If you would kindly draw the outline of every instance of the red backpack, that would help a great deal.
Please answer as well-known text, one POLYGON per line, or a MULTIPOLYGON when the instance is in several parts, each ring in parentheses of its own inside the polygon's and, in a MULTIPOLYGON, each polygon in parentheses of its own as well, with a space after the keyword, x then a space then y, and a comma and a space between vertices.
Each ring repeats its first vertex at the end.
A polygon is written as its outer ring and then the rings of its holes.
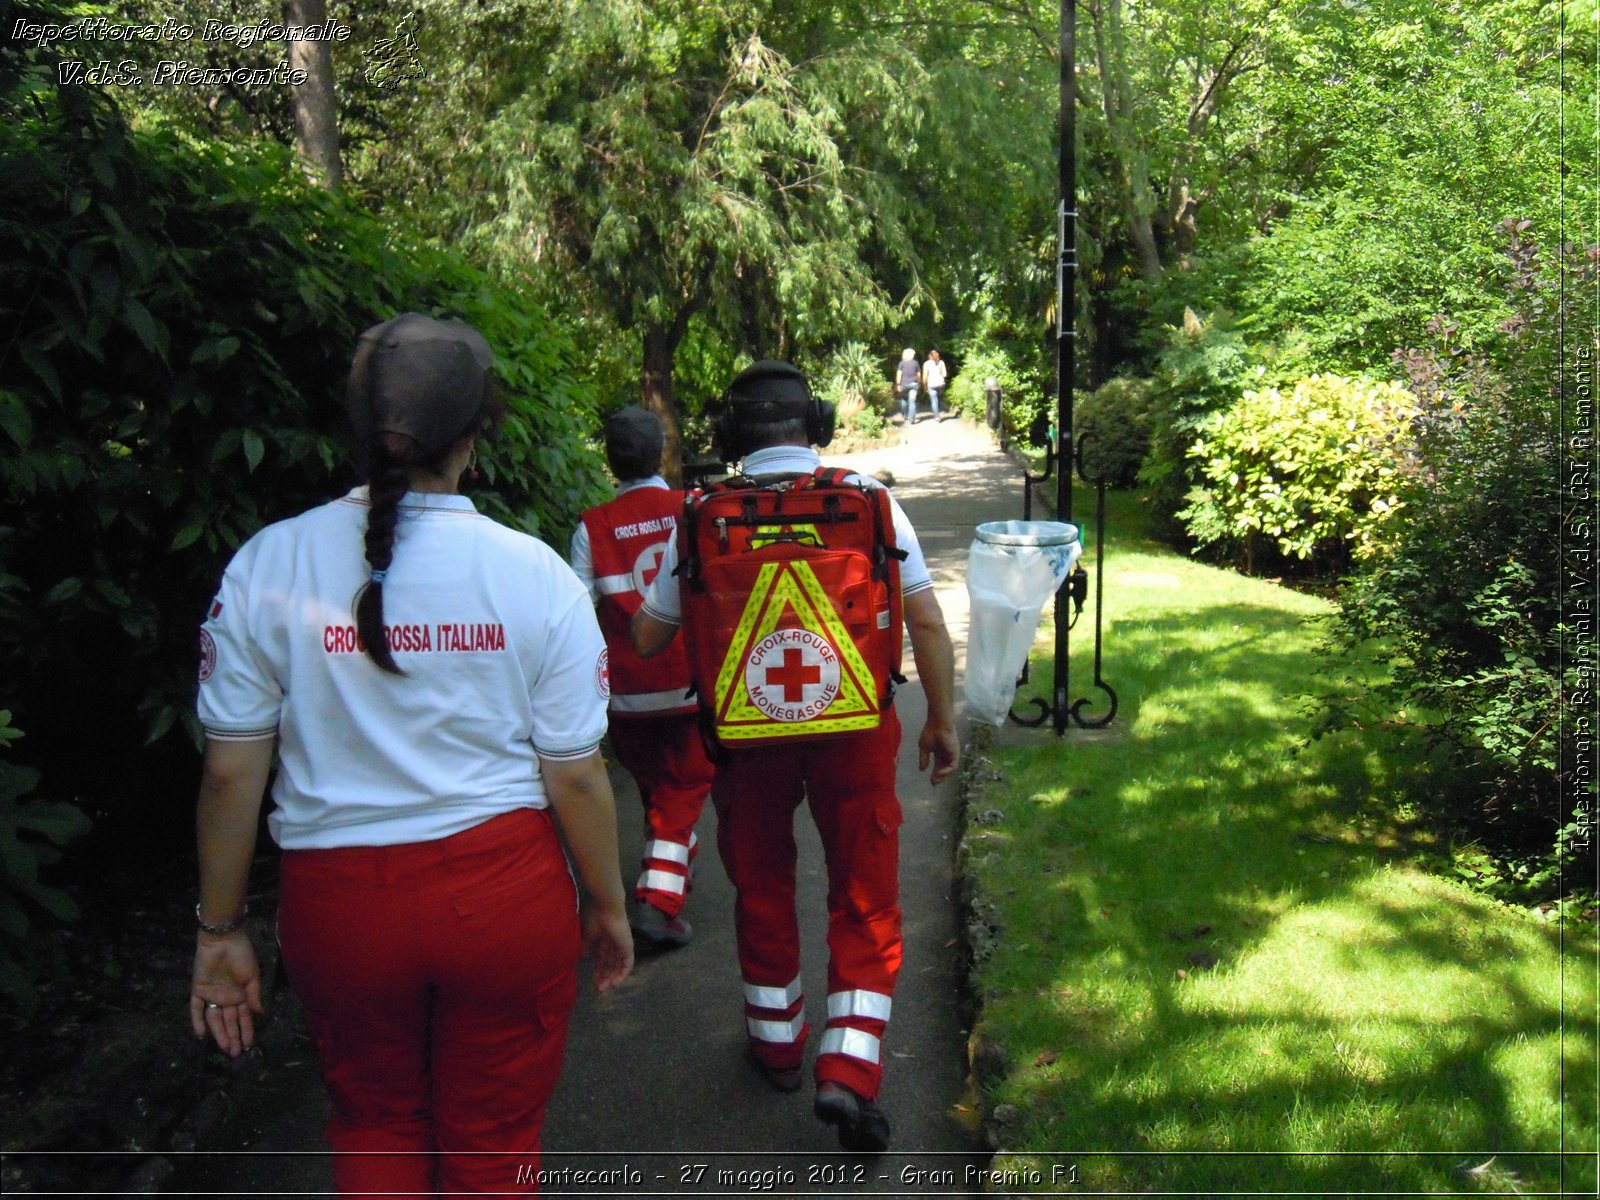
POLYGON ((876 728, 891 701, 900 661, 902 626, 899 563, 906 555, 896 547, 887 491, 847 480, 848 471, 819 468, 815 473, 776 483, 728 481, 687 496, 678 532, 683 624, 694 684, 711 733, 727 749, 840 736, 876 728))

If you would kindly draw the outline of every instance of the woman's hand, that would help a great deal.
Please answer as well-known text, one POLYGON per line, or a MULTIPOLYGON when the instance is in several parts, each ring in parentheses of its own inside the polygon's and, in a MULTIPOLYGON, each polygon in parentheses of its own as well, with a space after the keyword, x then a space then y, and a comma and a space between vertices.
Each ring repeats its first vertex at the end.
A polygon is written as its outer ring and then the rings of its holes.
POLYGON ((584 921, 585 952, 592 957, 594 982, 596 994, 602 994, 623 981, 631 971, 635 959, 632 933, 625 911, 603 911, 593 904, 585 906, 584 921))
POLYGON ((539 759, 554 819, 564 839, 584 891, 582 921, 586 952, 593 957, 595 989, 602 994, 628 976, 633 964, 632 934, 626 914, 626 894, 620 875, 614 800, 603 760, 597 750, 579 759, 539 759))
POLYGON ((243 929, 221 936, 198 932, 189 1005, 193 1032, 197 1038, 204 1039, 208 1029, 220 1048, 236 1059, 255 1042, 252 1013, 263 1013, 260 985, 260 972, 253 946, 243 929))

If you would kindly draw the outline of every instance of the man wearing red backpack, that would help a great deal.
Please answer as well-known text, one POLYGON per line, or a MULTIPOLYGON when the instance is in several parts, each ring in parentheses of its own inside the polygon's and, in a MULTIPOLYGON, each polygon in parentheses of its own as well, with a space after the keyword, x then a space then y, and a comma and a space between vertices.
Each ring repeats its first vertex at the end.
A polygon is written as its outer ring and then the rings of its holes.
POLYGON ((716 431, 724 459, 741 460, 742 474, 693 500, 632 625, 634 645, 646 657, 665 650, 684 627, 703 721, 718 741, 715 785, 719 853, 737 893, 736 924, 749 1052, 769 1082, 783 1092, 798 1089, 807 1036, 795 904, 794 811, 804 797, 823 841, 828 872, 829 948, 827 1016, 815 1063, 815 1114, 835 1127, 845 1149, 873 1152, 887 1148, 891 1126, 875 1102, 882 1081, 883 1041, 902 952, 897 855, 901 811, 894 784, 900 729, 891 701, 904 621, 929 712, 919 738, 919 764, 936 784, 954 773, 961 754, 954 719, 952 646, 916 535, 898 504, 873 479, 822 469, 815 449, 832 439, 833 407, 813 397, 801 372, 787 363, 764 361, 739 374, 730 385, 716 431))
POLYGON ((698 727, 687 659, 682 645, 647 662, 633 651, 629 625, 671 542, 684 497, 659 475, 665 433, 658 416, 632 405, 610 416, 604 430, 607 460, 621 487, 616 499, 585 511, 572 540, 570 562, 575 572, 589 588, 607 644, 610 680, 609 733, 614 753, 636 781, 645 812, 646 836, 631 925, 640 943, 662 949, 685 945, 693 928, 681 917, 697 847, 694 830, 714 775, 698 727))

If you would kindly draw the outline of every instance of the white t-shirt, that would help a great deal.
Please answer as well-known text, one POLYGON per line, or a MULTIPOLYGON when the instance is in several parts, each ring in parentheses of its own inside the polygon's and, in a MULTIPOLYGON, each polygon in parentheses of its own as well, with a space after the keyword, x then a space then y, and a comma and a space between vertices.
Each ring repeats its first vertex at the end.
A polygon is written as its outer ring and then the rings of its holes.
POLYGON ((408 493, 401 504, 394 555, 384 586, 385 622, 401 677, 382 672, 359 648, 353 599, 370 573, 362 549, 368 509, 365 487, 259 532, 234 555, 201 631, 199 718, 210 739, 247 740, 278 734, 280 759, 268 828, 284 849, 413 843, 451 836, 504 812, 547 805, 538 759, 580 758, 595 750, 606 730, 609 684, 604 643, 586 590, 561 558, 543 543, 484 518, 463 495, 408 493))
POLYGON ((923 377, 926 386, 931 389, 943 388, 947 379, 947 373, 945 365, 942 360, 935 360, 930 358, 923 366, 923 377))
MULTIPOLYGON (((900 566, 901 593, 903 598, 934 586, 916 534, 908 518, 891 493, 889 498, 896 544, 907 556, 900 566)), ((677 542, 675 538, 668 546, 656 577, 644 597, 642 607, 650 616, 669 624, 682 625, 682 611, 679 581, 673 573, 678 563, 677 542)), ((742 461, 743 473, 754 476, 810 474, 820 466, 820 455, 813 447, 781 446, 753 452, 742 461)), ((846 479, 880 489, 882 484, 868 476, 853 474, 846 479)))

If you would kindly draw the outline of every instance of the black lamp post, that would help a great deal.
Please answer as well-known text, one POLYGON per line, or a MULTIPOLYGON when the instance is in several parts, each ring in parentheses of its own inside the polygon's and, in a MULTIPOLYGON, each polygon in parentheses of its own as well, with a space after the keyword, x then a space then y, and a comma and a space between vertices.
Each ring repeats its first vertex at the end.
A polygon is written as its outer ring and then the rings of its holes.
MULTIPOLYGON (((1075 92, 1075 0, 1061 0, 1059 23, 1059 169, 1057 303, 1057 512, 1061 521, 1073 522, 1072 472, 1075 464, 1073 418, 1073 386, 1075 355, 1076 199, 1075 92)), ((1065 731, 1071 709, 1068 703, 1071 575, 1058 590, 1054 607, 1055 637, 1053 727, 1058 736, 1065 731)))
MULTIPOLYGON (((1080 566, 1067 576, 1056 593, 1054 615, 1054 684, 1051 702, 1036 697, 1030 701, 1037 715, 1024 718, 1013 708, 1010 719, 1024 725, 1041 727, 1048 718, 1058 736, 1073 722, 1084 728, 1103 728, 1114 718, 1118 703, 1114 690, 1102 679, 1105 477, 1088 478, 1082 459, 1083 439, 1076 436, 1073 425, 1073 382, 1075 355, 1076 200, 1075 125, 1075 0, 1060 0, 1058 268, 1057 272, 1057 402, 1056 441, 1051 444, 1041 415, 1029 440, 1045 447, 1045 471, 1040 477, 1024 472, 1024 520, 1031 519, 1032 486, 1055 473, 1058 519, 1073 524, 1072 476, 1075 470, 1096 488, 1095 524, 1096 544, 1094 686, 1104 693, 1109 706, 1104 714, 1090 718, 1084 711, 1090 702, 1086 697, 1069 703, 1070 629, 1087 598, 1088 575, 1080 566)), ((1019 683, 1027 682, 1026 662, 1019 683)))

